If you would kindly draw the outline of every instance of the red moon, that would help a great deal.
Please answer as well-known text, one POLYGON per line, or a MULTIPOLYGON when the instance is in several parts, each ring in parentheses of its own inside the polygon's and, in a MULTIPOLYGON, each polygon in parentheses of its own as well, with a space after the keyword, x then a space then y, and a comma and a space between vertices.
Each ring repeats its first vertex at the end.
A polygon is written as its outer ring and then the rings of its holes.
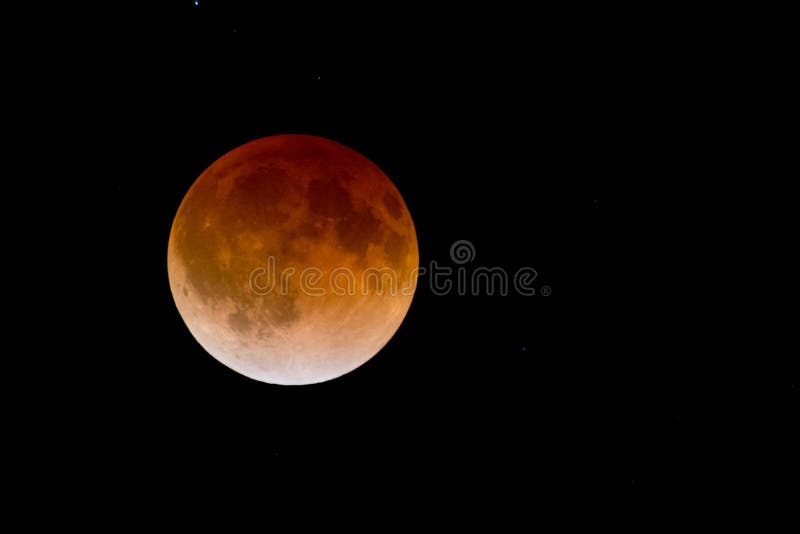
POLYGON ((288 385, 311 384, 330 380, 352 371, 373 357, 395 334, 410 307, 416 285, 419 258, 415 228, 407 206, 392 182, 376 165, 352 149, 323 138, 304 135, 278 135, 255 140, 226 153, 203 172, 188 191, 177 212, 169 237, 167 262, 170 288, 178 310, 193 337, 216 359, 238 373, 263 382, 288 385))

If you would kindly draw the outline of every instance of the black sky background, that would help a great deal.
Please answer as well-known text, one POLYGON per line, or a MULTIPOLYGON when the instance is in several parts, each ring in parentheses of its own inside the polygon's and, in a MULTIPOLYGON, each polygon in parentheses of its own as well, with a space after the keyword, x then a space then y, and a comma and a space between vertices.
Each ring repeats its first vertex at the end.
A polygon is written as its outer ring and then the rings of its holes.
POLYGON ((618 13, 539 10, 525 16, 504 12, 387 12, 314 11, 209 1, 129 6, 99 19, 98 26, 76 37, 74 46, 55 52, 59 84, 88 73, 92 82, 61 95, 66 123, 90 122, 73 134, 102 171, 86 181, 104 222, 87 222, 88 234, 104 244, 98 256, 111 266, 96 274, 96 308, 89 321, 96 326, 78 385, 70 392, 73 435, 84 469, 98 472, 109 488, 145 480, 164 493, 163 480, 183 486, 259 485, 290 475, 308 484, 363 481, 362 489, 411 486, 418 501, 429 502, 442 490, 466 505, 494 497, 522 512, 536 498, 569 499, 579 494, 630 505, 655 494, 687 494, 764 471, 783 479, 789 471, 783 464, 753 463, 730 470, 734 450, 756 435, 775 440, 775 451, 790 450, 796 426, 797 366, 768 343, 759 346, 746 329, 731 329, 709 310, 736 297, 714 286, 717 275, 703 260, 735 238, 719 226, 737 229, 736 214, 720 208, 730 196, 724 173, 714 173, 713 159, 736 156, 725 142, 742 117, 726 112, 735 98, 724 89, 743 46, 697 35, 690 21, 678 31, 645 14, 633 25, 618 13), (447 263, 452 242, 466 238, 477 247, 475 266, 534 267, 550 296, 434 296, 423 277, 407 318, 392 341, 363 367, 333 382, 303 387, 272 386, 241 377, 215 361, 191 338, 172 301, 165 269, 169 228, 182 197, 202 171, 224 153, 254 138, 283 133, 319 134, 357 150, 378 165, 401 191, 416 225, 422 263, 447 263))

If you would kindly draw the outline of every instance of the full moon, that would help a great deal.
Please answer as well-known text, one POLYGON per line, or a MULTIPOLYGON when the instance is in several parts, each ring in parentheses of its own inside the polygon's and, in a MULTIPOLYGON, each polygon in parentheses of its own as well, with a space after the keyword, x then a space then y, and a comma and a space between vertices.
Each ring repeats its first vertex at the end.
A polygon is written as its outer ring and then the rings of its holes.
POLYGON ((278 135, 255 140, 226 153, 203 172, 187 192, 177 212, 169 236, 167 260, 169 283, 175 304, 189 331, 204 349, 224 365, 247 377, 272 384, 297 385, 322 382, 342 376, 367 362, 394 336, 410 306, 416 285, 419 259, 415 228, 407 206, 393 183, 376 165, 352 149, 323 138, 304 135, 278 135))

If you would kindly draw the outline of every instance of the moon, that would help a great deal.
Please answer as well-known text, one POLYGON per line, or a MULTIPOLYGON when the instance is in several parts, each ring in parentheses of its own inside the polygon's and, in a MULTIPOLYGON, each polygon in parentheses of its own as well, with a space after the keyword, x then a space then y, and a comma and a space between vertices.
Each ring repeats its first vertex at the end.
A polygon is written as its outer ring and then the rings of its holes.
POLYGON ((411 215, 398 189, 376 165, 354 150, 327 139, 305 135, 276 135, 248 142, 219 158, 198 177, 180 204, 170 231, 167 257, 168 279, 176 307, 192 335, 209 354, 231 369, 252 379, 273 384, 296 385, 324 382, 346 374, 368 361, 393 337, 408 312, 416 286, 419 261, 417 238, 411 215))

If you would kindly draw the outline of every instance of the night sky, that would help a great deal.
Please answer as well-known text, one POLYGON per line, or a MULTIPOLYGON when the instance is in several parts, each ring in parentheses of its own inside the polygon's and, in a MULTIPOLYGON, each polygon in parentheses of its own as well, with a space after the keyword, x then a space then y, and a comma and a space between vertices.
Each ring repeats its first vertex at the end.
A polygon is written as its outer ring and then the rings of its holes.
POLYGON ((466 506, 494 497, 522 513, 531 501, 595 495, 628 504, 654 494, 687 494, 739 476, 730 448, 755 434, 775 438, 777 450, 788 450, 796 424, 797 366, 709 317, 720 290, 707 288, 716 274, 700 260, 725 239, 705 208, 723 196, 702 152, 714 149, 709 131, 730 121, 715 105, 718 62, 661 37, 650 21, 637 26, 600 24, 596 13, 441 13, 373 12, 371 22, 332 23, 347 12, 314 13, 200 0, 149 8, 135 3, 99 24, 74 54, 90 59, 93 80, 70 112, 78 122, 85 102, 93 105, 94 130, 80 139, 108 173, 91 185, 100 196, 106 259, 116 267, 101 272, 98 351, 81 381, 80 427, 91 444, 82 454, 101 463, 108 485, 146 480, 158 489, 162 481, 266 485, 277 477, 296 477, 310 485, 340 480, 359 481, 362 491, 410 486, 420 507, 443 491, 466 506), (536 269, 536 296, 435 296, 422 276, 410 311, 393 340, 362 368, 329 383, 299 387, 268 386, 232 372, 206 353, 191 336, 172 301, 166 270, 167 239, 177 208, 194 179, 219 156, 252 139, 282 133, 318 134, 353 148, 378 165, 400 190, 416 224, 421 266, 433 260, 448 265, 451 243, 468 239, 476 248, 475 266, 536 269))

